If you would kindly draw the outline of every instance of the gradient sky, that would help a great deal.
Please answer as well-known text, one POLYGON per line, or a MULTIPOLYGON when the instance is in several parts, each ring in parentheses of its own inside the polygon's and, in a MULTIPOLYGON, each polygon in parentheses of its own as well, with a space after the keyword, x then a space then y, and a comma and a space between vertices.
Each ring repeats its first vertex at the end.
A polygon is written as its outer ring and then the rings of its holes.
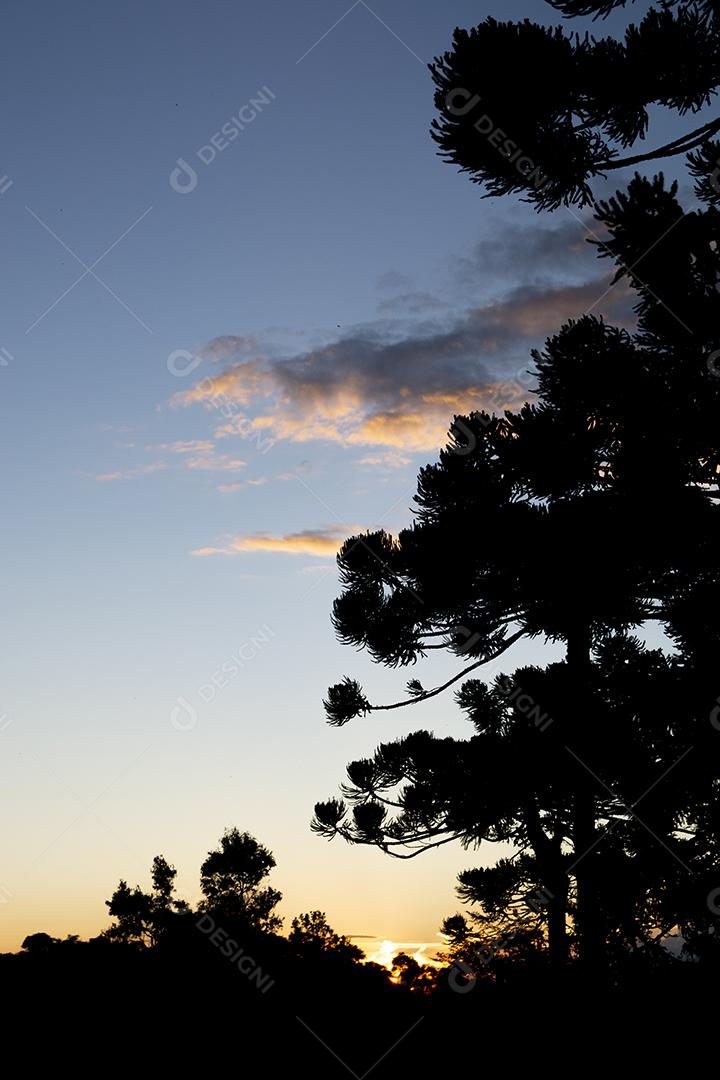
MULTIPOLYGON (((408 862, 312 837, 308 825, 314 802, 335 793, 348 760, 371 753, 377 743, 423 726, 441 733, 468 734, 451 698, 331 730, 320 704, 327 686, 346 673, 358 677, 374 701, 397 699, 409 674, 382 670, 335 642, 328 615, 337 587, 333 555, 338 540, 358 528, 405 526, 418 466, 433 457, 454 410, 524 400, 529 349, 570 315, 590 309, 627 322, 629 302, 621 286, 607 293, 606 269, 584 244, 584 221, 566 211, 542 217, 516 201, 481 200, 479 190, 438 158, 427 131, 434 111, 427 61, 449 46, 454 25, 470 26, 488 14, 557 20, 543 3, 402 0, 289 2, 37 2, 4 4, 0 46, 5 105, 0 176, 5 312, 0 338, 4 526, 2 531, 3 625, 0 733, 4 834, 0 851, 0 949, 16 949, 27 932, 95 934, 107 924, 104 903, 121 877, 148 886, 151 857, 161 852, 178 867, 181 894, 197 899, 199 864, 227 825, 249 830, 273 850, 284 916, 319 907, 341 933, 432 943, 442 918, 458 909, 454 875, 497 854, 446 847, 408 862), (210 139, 240 114, 245 127, 212 158, 210 139), (181 192, 170 182, 180 158, 193 167, 197 179, 181 192)), ((456 666, 437 659, 418 675, 426 685, 456 666)), ((676 128, 661 122, 649 138, 654 146, 676 128)), ((517 648, 511 666, 538 654, 517 648)))

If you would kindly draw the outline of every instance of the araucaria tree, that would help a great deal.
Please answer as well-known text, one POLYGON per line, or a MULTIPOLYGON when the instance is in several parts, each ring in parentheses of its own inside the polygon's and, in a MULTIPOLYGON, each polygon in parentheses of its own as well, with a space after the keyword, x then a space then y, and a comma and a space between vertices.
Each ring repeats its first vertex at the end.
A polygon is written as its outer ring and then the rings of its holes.
POLYGON ((481 906, 481 919, 506 927, 521 902, 544 931, 552 961, 563 967, 571 950, 591 971, 638 948, 655 957, 658 936, 679 926, 688 945, 708 940, 708 894, 720 872, 718 713, 720 446, 719 218, 708 155, 691 159, 702 210, 683 212, 675 188, 637 176, 626 193, 595 209, 609 236, 600 247, 637 291, 638 332, 631 334, 589 316, 565 326, 535 355, 536 399, 516 413, 457 417, 439 461, 420 471, 414 524, 394 538, 380 531, 348 539, 337 558, 343 590, 333 609, 338 637, 388 666, 415 664, 439 648, 460 659, 458 674, 433 688, 411 678, 405 700, 373 705, 350 677, 330 689, 325 704, 329 723, 336 726, 372 711, 410 706, 456 686, 457 701, 476 731, 468 740, 438 739, 425 730, 380 746, 373 757, 352 762, 340 797, 315 806, 314 830, 408 858, 443 842, 511 841, 516 856, 461 876, 462 896, 481 906), (518 670, 487 685, 478 677, 483 666, 509 652, 520 639, 563 645, 566 660, 518 670), (647 648, 648 631, 669 643, 664 649, 647 648))
MULTIPOLYGON (((719 146, 708 144, 720 130, 720 118, 688 123, 682 136, 650 148, 637 148, 649 131, 649 110, 662 106, 684 115, 697 113, 710 103, 720 84, 720 10, 714 0, 673 0, 651 6, 639 23, 630 25, 623 39, 575 34, 530 22, 499 22, 491 17, 471 30, 456 29, 452 49, 436 59, 431 67, 436 87, 435 102, 440 115, 433 125, 433 135, 444 159, 457 165, 492 195, 520 193, 540 209, 591 202, 591 180, 610 171, 692 151, 709 152, 716 170, 719 146)), ((548 0, 551 6, 566 16, 605 15, 626 4, 626 0, 548 0)))

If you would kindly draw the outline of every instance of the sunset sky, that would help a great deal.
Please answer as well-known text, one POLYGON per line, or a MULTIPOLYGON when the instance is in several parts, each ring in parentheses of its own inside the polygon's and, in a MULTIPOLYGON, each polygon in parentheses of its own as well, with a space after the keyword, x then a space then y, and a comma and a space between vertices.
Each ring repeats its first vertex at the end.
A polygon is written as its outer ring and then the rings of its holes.
MULTIPOLYGON (((380 669, 334 640, 329 611, 338 589, 333 556, 341 539, 362 528, 406 526, 418 467, 435 456, 455 411, 516 405, 527 397, 529 351, 566 318, 590 310, 627 325, 630 300, 584 242, 590 216, 565 210, 540 217, 522 202, 482 200, 480 190, 438 158, 428 132, 434 109, 427 61, 449 46, 454 25, 471 26, 487 15, 558 21, 539 3, 403 0, 231 3, 226 0, 5 4, 0 39, 5 105, 0 169, 4 310, 0 342, 4 524, 2 532, 3 624, 0 735, 4 832, 0 852, 0 950, 15 950, 28 932, 93 935, 108 925, 104 903, 121 877, 147 887, 152 856, 160 852, 178 867, 181 895, 197 900, 199 864, 229 824, 248 830, 273 851, 284 916, 321 908, 337 931, 371 940, 432 944, 442 918, 460 908, 453 891, 458 870, 492 860, 496 853, 448 847, 405 862, 310 834, 313 803, 335 793, 347 762, 421 725, 441 734, 468 734, 451 697, 332 730, 323 722, 322 695, 343 673, 359 678, 373 700, 396 700, 411 674, 429 685, 458 666, 442 658, 409 673, 380 669)), ((520 646, 490 676, 533 657, 520 646)), ((660 122, 650 133, 653 146, 676 129, 660 122)))

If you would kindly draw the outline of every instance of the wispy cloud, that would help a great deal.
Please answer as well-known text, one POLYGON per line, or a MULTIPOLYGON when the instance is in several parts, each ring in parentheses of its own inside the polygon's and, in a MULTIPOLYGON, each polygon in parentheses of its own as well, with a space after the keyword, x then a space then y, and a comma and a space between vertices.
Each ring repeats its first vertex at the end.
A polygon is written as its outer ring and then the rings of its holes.
POLYGON ((289 470, 282 472, 277 475, 277 479, 284 481, 294 480, 302 476, 308 475, 312 470, 311 463, 307 460, 303 460, 296 466, 289 470))
POLYGON ((185 461, 185 465, 188 469, 206 471, 223 471, 236 472, 245 468, 247 464, 245 460, 236 459, 227 454, 204 453, 196 457, 189 458, 185 461))
POLYGON ((382 300, 378 306, 378 310, 381 314, 400 315, 423 315, 448 309, 450 305, 446 302, 437 298, 426 292, 407 292, 382 300))
POLYGON ((222 361, 241 352, 247 351, 256 352, 259 347, 258 341, 255 337, 247 335, 223 335, 213 339, 202 348, 199 355, 203 358, 215 362, 222 361))
POLYGON ((411 457, 396 450, 385 451, 368 454, 357 460, 356 464, 363 466, 380 467, 391 469, 398 469, 410 465, 412 461, 411 457))
POLYGON ((231 483, 227 483, 218 485, 217 490, 222 493, 235 493, 246 489, 249 487, 255 487, 264 485, 267 481, 267 477, 258 477, 260 478, 248 479, 231 483))
POLYGON ((213 451, 215 446, 214 442, 207 440, 181 440, 173 442, 147 447, 148 450, 164 451, 175 454, 194 454, 213 451))
POLYGON ((167 468, 167 463, 163 462, 155 462, 124 470, 120 470, 108 473, 95 475, 96 480, 102 482, 107 482, 131 479, 161 471, 167 468))
POLYGON ((221 546, 200 548, 191 552, 192 556, 237 555, 258 552, 280 553, 294 555, 309 555, 322 558, 333 557, 348 536, 354 534, 360 528, 350 526, 349 531, 344 528, 332 527, 304 530, 299 532, 282 535, 273 535, 264 533, 237 535, 221 546))

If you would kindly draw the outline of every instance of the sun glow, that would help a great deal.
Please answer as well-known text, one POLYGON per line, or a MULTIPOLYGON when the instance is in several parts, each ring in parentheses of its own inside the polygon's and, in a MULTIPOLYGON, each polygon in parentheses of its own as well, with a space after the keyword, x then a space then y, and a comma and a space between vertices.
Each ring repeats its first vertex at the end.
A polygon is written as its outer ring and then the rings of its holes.
POLYGON ((378 939, 371 943, 361 945, 366 954, 366 960, 381 965, 391 972, 393 961, 398 954, 405 953, 409 955, 420 964, 441 967, 442 963, 432 953, 440 947, 434 942, 397 942, 387 939, 378 939))

